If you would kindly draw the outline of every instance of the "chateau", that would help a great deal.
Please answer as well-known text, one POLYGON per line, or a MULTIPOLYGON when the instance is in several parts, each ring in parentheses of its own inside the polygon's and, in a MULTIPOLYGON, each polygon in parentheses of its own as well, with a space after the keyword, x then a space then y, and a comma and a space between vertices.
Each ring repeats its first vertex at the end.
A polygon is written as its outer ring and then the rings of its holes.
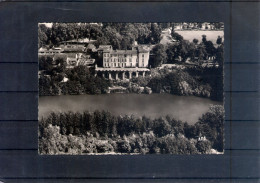
POLYGON ((149 55, 149 49, 145 49, 144 46, 134 46, 133 45, 132 50, 113 50, 112 46, 110 45, 100 45, 98 49, 98 55, 99 57, 102 61, 102 67, 96 68, 96 74, 98 74, 102 73, 102 76, 109 79, 130 79, 133 77, 138 77, 141 73, 143 77, 149 71, 148 67, 149 55))
POLYGON ((103 60, 103 67, 106 68, 111 68, 115 67, 122 68, 136 68, 136 67, 140 68, 144 68, 148 67, 149 53, 149 51, 141 47, 142 46, 133 47, 132 50, 113 50, 111 45, 100 45, 98 51, 99 56, 102 56, 103 60))

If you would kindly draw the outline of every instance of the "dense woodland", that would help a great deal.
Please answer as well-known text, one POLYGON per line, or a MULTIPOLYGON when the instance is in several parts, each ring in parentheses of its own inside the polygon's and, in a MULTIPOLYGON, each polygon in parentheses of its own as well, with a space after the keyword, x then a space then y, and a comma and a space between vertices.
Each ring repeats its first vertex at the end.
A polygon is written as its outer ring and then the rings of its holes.
POLYGON ((96 45, 97 46, 101 44, 108 44, 112 45, 114 49, 131 49, 132 44, 136 41, 140 44, 155 44, 159 43, 162 29, 164 27, 162 24, 152 23, 104 23, 100 24, 80 23, 82 24, 74 23, 54 23, 51 28, 46 27, 44 24, 40 24, 38 29, 39 35, 39 47, 46 46, 52 47, 53 46, 59 46, 62 41, 66 41, 74 39, 87 38, 94 40, 97 40, 96 45))
POLYGON ((58 67, 52 68, 54 67, 50 66, 50 70, 47 72, 51 72, 48 75, 42 74, 39 77, 39 92, 40 96, 57 95, 64 95, 68 94, 72 95, 83 94, 97 94, 106 93, 107 90, 110 85, 110 82, 100 77, 94 77, 93 70, 90 69, 85 66, 78 66, 72 69, 68 69, 60 70, 56 68, 58 67), (62 82, 62 81, 65 76, 69 79, 67 82, 62 82))
POLYGON ((147 117, 123 116, 115 116, 106 111, 101 111, 78 113, 69 112, 65 113, 52 113, 39 121, 39 152, 42 154, 79 154, 108 153, 156 154, 189 154, 212 153, 212 148, 222 153, 223 149, 223 132, 224 110, 222 106, 216 105, 210 107, 209 111, 201 116, 198 121, 193 125, 175 119, 168 116, 155 119, 151 119, 147 117))

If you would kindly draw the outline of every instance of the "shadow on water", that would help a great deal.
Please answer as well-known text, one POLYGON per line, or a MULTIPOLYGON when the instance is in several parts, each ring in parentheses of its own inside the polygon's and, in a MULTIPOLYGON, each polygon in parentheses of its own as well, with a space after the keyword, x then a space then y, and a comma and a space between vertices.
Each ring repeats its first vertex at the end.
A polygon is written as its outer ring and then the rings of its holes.
POLYGON ((39 97, 39 119, 53 112, 64 112, 68 111, 77 112, 82 112, 86 110, 91 111, 99 110, 103 110, 108 111, 115 115, 126 115, 142 116, 144 115, 151 118, 156 118, 168 115, 184 122, 186 121, 190 124, 194 124, 202 114, 206 112, 211 104, 217 104, 222 105, 222 103, 220 102, 213 101, 209 99, 191 96, 178 96, 167 94, 153 94, 149 95, 145 94, 104 94, 100 95, 73 95, 53 96, 49 96, 39 97))

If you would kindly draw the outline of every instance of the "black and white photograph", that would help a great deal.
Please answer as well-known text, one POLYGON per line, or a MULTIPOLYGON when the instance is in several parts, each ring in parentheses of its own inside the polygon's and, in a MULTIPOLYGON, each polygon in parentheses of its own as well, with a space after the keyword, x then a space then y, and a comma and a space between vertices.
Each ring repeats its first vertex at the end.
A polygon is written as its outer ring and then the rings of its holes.
POLYGON ((38 55, 39 69, 38 74, 39 90, 38 113, 39 126, 38 131, 38 153, 42 155, 129 155, 162 154, 187 155, 194 154, 224 154, 224 119, 225 115, 224 106, 223 78, 224 46, 224 22, 188 22, 114 23, 100 22, 86 23, 82 22, 70 23, 59 23, 43 22, 38 24, 38 55))

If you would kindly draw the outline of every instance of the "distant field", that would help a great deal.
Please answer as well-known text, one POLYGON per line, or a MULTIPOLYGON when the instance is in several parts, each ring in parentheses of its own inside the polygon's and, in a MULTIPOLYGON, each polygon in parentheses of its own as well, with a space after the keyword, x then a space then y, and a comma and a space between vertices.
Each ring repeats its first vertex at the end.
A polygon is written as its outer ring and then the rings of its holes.
POLYGON ((224 31, 174 31, 179 34, 184 37, 183 38, 192 42, 194 38, 198 39, 200 43, 202 39, 202 35, 206 35, 207 36, 207 40, 210 41, 212 41, 215 45, 218 36, 221 36, 223 41, 224 41, 224 31))

